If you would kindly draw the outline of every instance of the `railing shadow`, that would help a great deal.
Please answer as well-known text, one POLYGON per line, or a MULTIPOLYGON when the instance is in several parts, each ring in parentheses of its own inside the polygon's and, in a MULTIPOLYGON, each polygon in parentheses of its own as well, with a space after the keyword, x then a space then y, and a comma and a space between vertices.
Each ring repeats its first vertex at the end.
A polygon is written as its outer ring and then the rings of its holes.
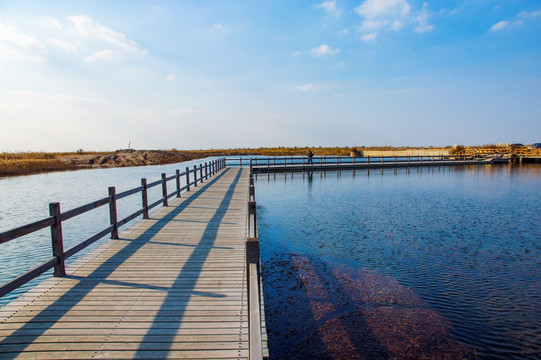
POLYGON ((264 272, 263 281, 263 290, 265 301, 265 317, 267 325, 268 346, 270 358, 275 360, 288 359, 327 359, 331 358, 320 333, 316 331, 318 325, 312 315, 309 298, 303 288, 295 266, 293 254, 277 252, 273 251, 271 255, 265 254, 263 261, 264 272))
MULTIPOLYGON (((104 282, 122 263, 122 261, 132 256, 145 245, 150 242, 151 236, 161 230, 172 220, 203 194, 205 190, 213 185, 230 170, 226 169, 207 183, 200 184, 199 191, 192 194, 161 219, 157 221, 135 240, 140 241, 132 241, 104 262, 87 276, 79 279, 79 283, 75 285, 34 317, 0 342, 0 358, 5 359, 14 359, 27 348, 30 343, 40 337, 82 300, 100 284, 104 282), (51 312, 62 306, 62 310, 54 315, 43 315, 51 312), (14 339, 25 336, 25 343, 17 343, 14 339)), ((194 253, 205 256, 210 252, 210 246, 214 241, 217 229, 213 229, 205 233, 211 240, 204 236, 201 244, 208 245, 203 249, 194 248, 194 253)), ((240 176, 240 171, 222 202, 221 207, 228 204, 240 176)), ((223 217, 221 213, 216 215, 213 220, 217 221, 223 217)), ((194 290, 194 283, 191 287, 192 293, 197 294, 194 290)), ((216 296, 216 294, 205 294, 205 296, 216 296)), ((182 315, 178 320, 179 325, 182 319, 182 315)), ((125 284, 130 287, 136 284, 125 284)), ((169 341, 173 338, 168 336, 169 341)), ((179 278, 183 275, 181 271, 179 278)))
POLYGON ((269 339, 269 351, 272 359, 376 359, 385 360, 390 358, 388 351, 379 341, 358 309, 358 304, 342 286, 326 263, 317 259, 295 254, 275 252, 271 261, 265 265, 273 267, 273 271, 266 271, 263 279, 266 305, 267 328, 269 339))

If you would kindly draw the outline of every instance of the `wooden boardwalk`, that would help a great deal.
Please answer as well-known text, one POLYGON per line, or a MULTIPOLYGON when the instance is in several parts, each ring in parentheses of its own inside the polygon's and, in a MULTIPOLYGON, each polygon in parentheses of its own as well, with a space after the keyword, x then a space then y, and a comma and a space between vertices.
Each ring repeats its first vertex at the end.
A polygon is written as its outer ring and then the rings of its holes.
POLYGON ((323 171, 357 170, 411 167, 453 166, 476 165, 482 165, 493 164, 490 161, 479 159, 466 160, 424 161, 396 161, 378 162, 374 161, 369 163, 335 163, 301 164, 285 164, 275 165, 271 164, 259 165, 253 165, 251 170, 255 173, 298 172, 323 171))
POLYGON ((247 236, 247 205, 249 185, 249 169, 227 168, 152 214, 150 219, 140 221, 121 233, 118 240, 109 240, 67 267, 67 276, 63 278, 49 278, 20 298, 0 309, 0 359, 62 359, 135 358, 154 359, 173 358, 248 359, 248 312, 246 282, 245 243, 247 236))

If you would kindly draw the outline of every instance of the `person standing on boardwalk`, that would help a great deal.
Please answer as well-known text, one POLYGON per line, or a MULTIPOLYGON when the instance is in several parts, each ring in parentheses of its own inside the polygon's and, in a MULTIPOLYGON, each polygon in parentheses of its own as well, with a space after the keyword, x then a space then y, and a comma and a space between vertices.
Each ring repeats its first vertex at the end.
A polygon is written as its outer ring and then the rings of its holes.
POLYGON ((308 150, 308 164, 313 164, 313 153, 309 147, 308 150))

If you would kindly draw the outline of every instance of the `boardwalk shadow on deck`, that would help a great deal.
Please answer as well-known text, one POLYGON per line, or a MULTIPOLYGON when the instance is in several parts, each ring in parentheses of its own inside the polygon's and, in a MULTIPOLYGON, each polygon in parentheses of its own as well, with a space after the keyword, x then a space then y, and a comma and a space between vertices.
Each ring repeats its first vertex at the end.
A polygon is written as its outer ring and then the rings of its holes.
MULTIPOLYGON (((199 243, 190 256, 171 287, 173 288, 182 281, 184 287, 189 288, 186 292, 190 295, 201 295, 201 293, 194 291, 197 282, 197 278, 186 276, 186 272, 192 272, 196 270, 200 272, 204 263, 199 260, 202 258, 207 259, 217 237, 218 227, 210 225, 220 223, 224 217, 231 201, 236 187, 243 172, 239 171, 226 193, 215 213, 209 221, 199 243), (182 280, 188 279, 188 283, 182 280)), ((161 308, 156 315, 156 318, 167 316, 167 310, 169 306, 178 305, 179 301, 178 297, 168 292, 166 297, 162 304, 161 308)), ((171 344, 176 336, 172 331, 161 336, 160 342, 171 344)), ((148 341, 154 329, 159 326, 154 322, 141 343, 142 347, 148 341)), ((179 310, 178 318, 173 323, 177 325, 177 329, 180 327, 185 310, 179 310)), ((145 352, 149 349, 140 348, 134 358, 145 358, 145 352)), ((167 357, 167 351, 163 351, 163 358, 167 357)), ((186 301, 188 303, 189 297, 186 301)))
MULTIPOLYGON (((83 299, 97 286, 110 275, 122 264, 122 260, 129 258, 150 241, 149 234, 154 234, 163 228, 194 201, 203 194, 205 190, 214 184, 230 170, 228 168, 207 183, 200 187, 199 191, 193 194, 155 223, 146 231, 138 237, 146 241, 132 241, 108 259, 79 283, 75 285, 27 323, 16 330, 4 340, 0 341, 0 358, 5 359, 14 359, 27 348, 29 341, 20 344, 12 339, 24 335, 26 339, 30 338, 34 341, 42 335, 83 299), (59 307, 61 303, 64 307, 62 311, 53 316, 40 314, 59 307)), ((228 205, 240 177, 240 171, 222 201, 221 208, 228 205)), ((199 251, 197 247, 194 252, 200 256, 208 255, 210 247, 206 246, 199 251)), ((217 212, 213 219, 217 221, 223 218, 223 214, 217 212)), ((194 291, 194 284, 192 284, 191 291, 193 295, 209 295, 194 291)), ((172 337, 164 336, 164 342, 171 342, 172 337)), ((217 229, 211 229, 212 234, 204 234, 209 236, 216 235, 217 229)), ((208 244, 214 241, 208 239, 203 242, 208 244)), ((182 316, 175 320, 180 325, 182 316)), ((140 358, 145 355, 137 353, 140 358)), ((179 278, 183 275, 181 271, 179 278)))

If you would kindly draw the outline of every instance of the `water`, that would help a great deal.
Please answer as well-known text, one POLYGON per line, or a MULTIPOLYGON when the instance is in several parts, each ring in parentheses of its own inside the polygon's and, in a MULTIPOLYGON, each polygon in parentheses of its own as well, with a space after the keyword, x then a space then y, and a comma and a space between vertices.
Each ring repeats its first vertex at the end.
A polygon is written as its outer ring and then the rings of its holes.
MULTIPOLYGON (((259 175, 256 185, 264 277, 265 302, 271 352, 275 358, 361 358, 360 353, 372 358, 456 358, 533 359, 541 357, 541 269, 541 201, 541 166, 491 166, 332 172, 259 175)), ((75 171, 6 178, 0 178, 0 232, 47 217, 49 203, 59 201, 64 211, 107 196, 107 186, 114 186, 118 193, 138 186, 144 176, 150 182, 160 179, 162 171, 170 175, 200 161, 172 165, 75 171)), ((49 229, 1 245, 0 283, 7 281, 51 257, 49 229)), ((65 250, 109 225, 108 210, 106 206, 63 223, 65 250)), ((142 199, 136 195, 119 201, 119 219, 139 209, 142 199)), ((16 297, 50 274, 46 274, 0 300, 0 305, 16 297)), ((151 203, 161 197, 161 187, 156 187, 149 194, 151 203)), ((169 193, 173 190, 174 182, 169 182, 169 193)))
MULTIPOLYGON (((108 196, 108 186, 115 186, 117 193, 141 186, 141 178, 147 178, 148 183, 161 179, 161 174, 174 175, 177 168, 183 173, 186 168, 215 160, 215 157, 181 163, 156 166, 96 169, 48 173, 33 175, 0 178, 0 233, 45 218, 49 216, 49 202, 60 202, 62 211, 69 210, 108 196)), ((50 230, 47 228, 21 238, 0 245, 0 252, 3 256, 0 260, 0 285, 20 275, 52 257, 50 230)), ((62 223, 65 251, 109 226, 109 209, 106 205, 69 220, 62 223)), ((141 196, 136 194, 117 201, 118 220, 124 218, 142 208, 141 196)), ((19 296, 44 278, 52 275, 52 269, 46 273, 0 299, 0 306, 19 296)), ((148 190, 150 204, 162 197, 162 189, 160 185, 148 190)), ((68 259, 68 264, 108 238, 107 236, 92 246, 68 259)), ((168 193, 173 192, 176 187, 175 181, 168 181, 168 193)), ((181 186, 185 186, 185 178, 181 176, 181 186)))
POLYGON ((541 166, 489 166, 333 172, 257 175, 256 190, 262 247, 263 275, 270 349, 275 358, 331 358, 355 358, 361 350, 372 358, 416 358, 423 356, 438 358, 541 359, 541 193, 541 166))

